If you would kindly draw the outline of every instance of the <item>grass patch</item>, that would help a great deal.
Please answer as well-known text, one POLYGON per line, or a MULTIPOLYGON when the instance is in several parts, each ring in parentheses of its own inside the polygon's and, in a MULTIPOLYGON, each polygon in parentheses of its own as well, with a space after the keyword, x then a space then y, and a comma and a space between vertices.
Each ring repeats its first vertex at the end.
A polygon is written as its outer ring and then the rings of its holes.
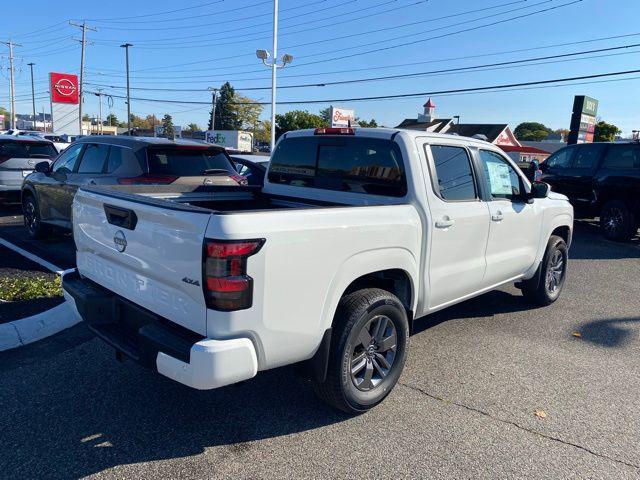
POLYGON ((0 299, 7 301, 14 301, 29 300, 37 298, 50 298, 62 295, 61 280, 60 276, 53 277, 44 275, 37 275, 26 277, 0 277, 0 299))

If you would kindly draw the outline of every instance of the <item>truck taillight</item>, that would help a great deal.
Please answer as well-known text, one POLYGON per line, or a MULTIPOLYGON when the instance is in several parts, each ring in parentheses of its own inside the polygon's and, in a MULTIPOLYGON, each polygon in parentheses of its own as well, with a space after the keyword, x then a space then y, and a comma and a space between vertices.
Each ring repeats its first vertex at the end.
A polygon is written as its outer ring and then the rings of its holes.
POLYGON ((230 311, 246 309, 252 307, 253 291, 253 280, 247 273, 247 258, 257 253, 264 243, 264 239, 226 241, 222 240, 205 240, 204 249, 204 278, 203 286, 207 307, 219 311, 230 311))

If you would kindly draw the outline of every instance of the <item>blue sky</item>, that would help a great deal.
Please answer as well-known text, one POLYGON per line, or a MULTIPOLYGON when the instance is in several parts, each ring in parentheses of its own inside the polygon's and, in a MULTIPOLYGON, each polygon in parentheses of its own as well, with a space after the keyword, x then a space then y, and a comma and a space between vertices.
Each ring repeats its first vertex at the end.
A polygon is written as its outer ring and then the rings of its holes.
MULTIPOLYGON (((294 63, 279 72, 279 86, 320 83, 440 70, 622 46, 640 44, 637 0, 524 0, 457 1, 433 0, 280 0, 279 52, 295 55, 294 63), (625 35, 618 39, 592 40, 625 35)), ((245 88, 270 87, 270 73, 254 55, 257 48, 271 49, 272 2, 268 0, 170 1, 128 1, 92 2, 69 0, 65 2, 34 1, 26 8, 19 2, 8 2, 0 18, 0 40, 12 39, 24 46, 15 49, 17 113, 31 113, 29 62, 35 62, 36 95, 38 112, 48 107, 47 72, 78 72, 80 63, 79 30, 66 22, 85 20, 99 31, 87 33, 92 43, 86 50, 86 93, 100 87, 114 96, 112 110, 121 120, 126 118, 124 91, 124 50, 118 46, 126 41, 135 45, 130 50, 132 98, 210 102, 206 88, 229 80, 241 93, 259 101, 270 102, 270 90, 241 90, 245 88), (192 89, 201 91, 163 91, 142 89, 192 89)), ((464 123, 517 123, 537 120, 553 128, 568 128, 573 96, 582 93, 600 100, 599 116, 618 125, 626 135, 640 127, 640 73, 579 84, 507 91, 434 96, 439 117, 459 115, 464 123)), ((338 99, 437 91, 640 69, 640 46, 619 50, 581 55, 523 65, 348 84, 279 89, 278 101, 338 99)), ((416 117, 426 97, 333 103, 338 106, 356 109, 356 115, 393 127, 406 117, 416 117)), ((205 127, 209 110, 207 105, 175 104, 132 100, 132 112, 139 115, 171 113, 177 125, 193 122, 205 127)), ((8 107, 7 48, 1 45, 3 74, 0 78, 0 105, 8 107)), ((280 105, 277 110, 306 109, 314 113, 330 104, 280 105)), ((97 115, 97 97, 86 94, 84 112, 97 115)), ((266 106, 262 117, 270 116, 266 106)))

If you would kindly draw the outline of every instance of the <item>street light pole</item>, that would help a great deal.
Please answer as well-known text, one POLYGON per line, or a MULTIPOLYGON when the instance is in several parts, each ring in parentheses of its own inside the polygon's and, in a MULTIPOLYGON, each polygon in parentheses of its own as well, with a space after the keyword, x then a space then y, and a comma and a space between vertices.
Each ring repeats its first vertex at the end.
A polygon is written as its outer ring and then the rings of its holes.
MULTIPOLYGON (((35 99, 34 86, 33 67, 36 63, 31 62, 27 64, 30 68, 31 83, 32 97, 32 110, 34 125, 34 131, 36 128, 36 112, 35 99)), ((43 119, 43 125, 45 124, 44 117, 43 119)))
POLYGON ((273 25, 273 41, 272 46, 273 58, 272 67, 271 112, 271 132, 270 145, 271 153, 273 153, 275 146, 275 126, 276 104, 276 84, 277 80, 276 76, 277 68, 277 43, 278 21, 278 0, 274 0, 273 25))
POLYGON ((272 47, 273 59, 271 63, 266 62, 270 55, 270 53, 266 50, 257 50, 256 53, 257 57, 262 60, 263 64, 272 70, 271 106, 271 132, 270 145, 272 154, 275 146, 275 127, 276 105, 276 96, 277 82, 276 73, 278 68, 284 68, 289 63, 293 62, 293 56, 285 53, 282 57, 282 64, 277 64, 277 45, 278 23, 278 0, 274 0, 273 27, 273 42, 272 47))
POLYGON ((130 90, 129 67, 129 47, 134 46, 129 43, 125 43, 119 47, 125 48, 126 56, 126 79, 127 101, 127 123, 128 135, 131 135, 131 113, 130 90))
POLYGON ((94 95, 98 96, 99 100, 99 114, 98 118, 99 124, 99 134, 103 136, 103 132, 102 111, 102 88, 97 88, 98 92, 94 95))

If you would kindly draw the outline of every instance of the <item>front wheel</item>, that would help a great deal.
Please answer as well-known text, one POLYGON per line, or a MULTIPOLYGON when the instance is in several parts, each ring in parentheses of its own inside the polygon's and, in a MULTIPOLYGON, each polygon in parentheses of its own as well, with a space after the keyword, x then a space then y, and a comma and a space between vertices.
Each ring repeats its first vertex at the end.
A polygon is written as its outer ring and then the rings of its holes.
POLYGON ((408 344, 409 328, 406 311, 397 297, 386 291, 374 288, 358 290, 342 298, 337 310, 333 329, 326 381, 314 383, 314 390, 319 397, 331 405, 348 413, 355 414, 364 413, 383 401, 397 383, 404 366, 408 344))
POLYGON ((540 270, 534 279, 523 282, 520 287, 525 298, 536 305, 545 306, 549 305, 558 299, 564 286, 566 276, 568 260, 568 250, 564 239, 558 236, 552 235, 549 239, 547 247, 542 261, 539 267, 540 270))
POLYGON ((604 205, 600 214, 600 224, 603 235, 609 240, 620 241, 628 241, 636 234, 638 227, 635 216, 625 203, 619 200, 611 200, 604 205))

